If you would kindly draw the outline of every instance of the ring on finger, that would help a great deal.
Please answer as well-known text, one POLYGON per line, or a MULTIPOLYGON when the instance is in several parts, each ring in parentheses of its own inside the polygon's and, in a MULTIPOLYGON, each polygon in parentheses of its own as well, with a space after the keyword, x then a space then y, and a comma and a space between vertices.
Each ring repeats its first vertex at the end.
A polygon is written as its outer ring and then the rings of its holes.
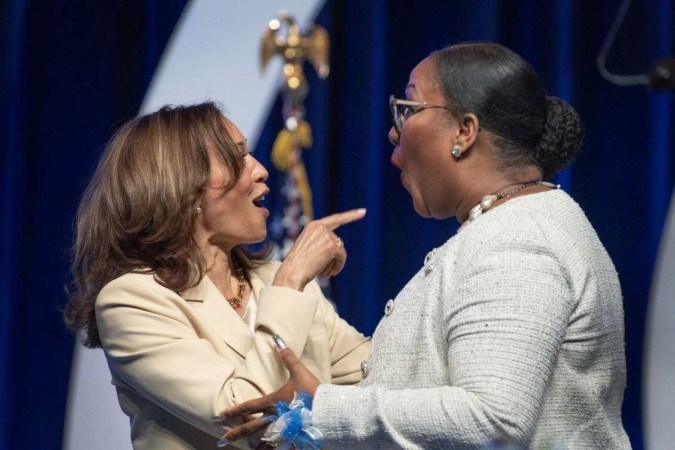
POLYGON ((344 246, 343 240, 339 237, 337 237, 337 247, 339 248, 344 246))

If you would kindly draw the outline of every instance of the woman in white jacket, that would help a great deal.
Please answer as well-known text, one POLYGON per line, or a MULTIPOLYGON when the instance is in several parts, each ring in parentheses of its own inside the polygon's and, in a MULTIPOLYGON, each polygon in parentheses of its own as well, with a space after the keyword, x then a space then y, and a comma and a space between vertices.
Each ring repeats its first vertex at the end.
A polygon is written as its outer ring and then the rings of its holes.
MULTIPOLYGON (((580 207, 559 187, 544 181, 573 161, 584 135, 578 115, 565 101, 547 95, 533 69, 514 52, 494 43, 463 43, 435 52, 418 64, 411 73, 405 99, 390 98, 394 124, 388 135, 395 148, 390 161, 401 171, 401 182, 410 194, 417 213, 440 220, 454 215, 462 224, 458 233, 429 253, 419 271, 387 307, 373 338, 366 379, 357 386, 342 387, 319 384, 287 349, 281 353, 292 375, 289 383, 277 392, 226 411, 231 416, 260 410, 300 389, 313 394, 313 425, 321 431, 326 448, 373 448, 457 449, 480 448, 499 442, 509 442, 520 448, 630 448, 621 420, 625 373, 622 295, 614 266, 580 207)), ((260 422, 251 422, 225 436, 233 438, 261 426, 260 422)))

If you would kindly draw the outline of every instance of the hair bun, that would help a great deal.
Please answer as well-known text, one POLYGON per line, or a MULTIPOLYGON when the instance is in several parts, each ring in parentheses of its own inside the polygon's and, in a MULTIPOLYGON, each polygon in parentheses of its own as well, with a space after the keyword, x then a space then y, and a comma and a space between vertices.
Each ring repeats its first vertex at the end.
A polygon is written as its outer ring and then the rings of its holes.
POLYGON ((584 136, 584 130, 579 116, 571 105, 559 98, 546 96, 546 121, 544 130, 536 147, 534 158, 538 166, 542 169, 544 178, 550 177, 571 163, 578 153, 584 136))

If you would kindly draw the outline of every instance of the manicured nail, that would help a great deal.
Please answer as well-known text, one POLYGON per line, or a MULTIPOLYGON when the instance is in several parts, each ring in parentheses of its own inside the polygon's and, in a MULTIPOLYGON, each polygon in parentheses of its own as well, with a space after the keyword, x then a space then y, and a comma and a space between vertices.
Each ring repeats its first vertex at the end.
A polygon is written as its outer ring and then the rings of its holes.
POLYGON ((228 445, 229 443, 229 441, 227 439, 223 438, 217 441, 217 447, 224 447, 228 445))
POLYGON ((367 210, 366 208, 360 208, 356 210, 359 211, 357 212, 364 214, 366 214, 367 210))
POLYGON ((282 338, 278 335, 274 334, 273 337, 273 339, 276 345, 279 350, 283 350, 287 348, 287 346, 282 338))
POLYGON ((216 415, 218 416, 213 416, 211 417, 211 421, 215 423, 224 421, 226 418, 226 416, 224 415, 216 415))

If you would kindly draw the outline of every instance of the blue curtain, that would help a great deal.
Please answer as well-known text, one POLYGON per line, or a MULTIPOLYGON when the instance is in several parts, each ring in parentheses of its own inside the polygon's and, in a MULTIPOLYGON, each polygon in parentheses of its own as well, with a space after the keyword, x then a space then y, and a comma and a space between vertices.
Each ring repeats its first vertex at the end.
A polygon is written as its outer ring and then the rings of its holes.
POLYGON ((59 309, 64 305, 74 214, 79 198, 103 146, 118 123, 135 115, 165 45, 185 4, 185 0, 162 0, 89 2, 11 0, 0 3, 0 57, 1 61, 0 144, 1 197, 0 219, 0 449, 61 448, 64 413, 74 339, 62 325, 59 309))
MULTIPOLYGON (((558 179, 583 207, 617 266, 625 296, 628 385, 624 406, 624 422, 635 448, 642 448, 640 393, 644 321, 654 260, 674 179, 675 163, 670 156, 674 129, 670 92, 653 92, 644 87, 617 87, 600 78, 594 60, 621 1, 469 1, 329 0, 317 19, 332 35, 332 77, 321 82, 308 70, 312 90, 306 104, 315 139, 315 147, 305 153, 318 216, 353 207, 367 206, 368 218, 339 230, 350 251, 348 266, 333 282, 333 297, 342 315, 366 333, 373 333, 387 299, 393 297, 420 266, 426 252, 447 240, 458 227, 453 220, 439 222, 419 218, 388 159, 392 149, 385 136, 389 127, 388 94, 401 95, 411 69, 433 50, 461 40, 490 39, 514 49, 535 66, 551 93, 572 101, 587 125, 587 137, 577 162, 558 179)), ((82 2, 18 0, 0 2, 0 121, 0 219, 0 448, 60 448, 73 339, 62 327, 58 309, 64 304, 74 210, 100 151, 117 124, 135 114, 165 44, 185 4, 185 0, 82 2)), ((673 55, 673 0, 634 1, 607 63, 618 73, 645 72, 655 60, 673 55)), ((258 144, 257 156, 269 167, 269 148, 281 125, 278 101, 258 144)), ((272 171, 270 185, 278 189, 281 177, 272 171)))
MULTIPOLYGON (((624 292, 628 378, 623 417, 634 448, 642 448, 640 389, 645 316, 655 258, 675 177, 675 166, 671 154, 674 125, 671 109, 672 92, 652 92, 646 86, 619 87, 602 79, 595 64, 597 55, 621 1, 463 1, 345 0, 327 2, 317 21, 328 29, 332 38, 331 75, 328 81, 316 80, 310 68, 311 90, 307 103, 307 114, 316 134, 315 147, 304 153, 318 215, 363 206, 368 208, 367 218, 338 231, 349 249, 349 264, 332 283, 333 298, 341 314, 364 332, 373 333, 387 300, 394 297, 421 265, 427 251, 444 243, 458 228, 455 220, 439 221, 422 219, 415 214, 408 193, 400 186, 399 173, 388 164, 392 148, 386 137, 390 124, 387 100, 390 93, 402 96, 411 69, 430 52, 456 42, 468 40, 493 40, 513 49, 533 65, 544 81, 550 94, 569 100, 579 111, 588 130, 581 154, 573 166, 555 177, 587 213, 617 267, 624 292)), ((607 61, 613 72, 626 74, 647 72, 655 60, 673 56, 673 2, 668 0, 635 1, 630 8, 607 61)), ((263 160, 280 125, 278 103, 258 146, 258 156, 263 160)))

